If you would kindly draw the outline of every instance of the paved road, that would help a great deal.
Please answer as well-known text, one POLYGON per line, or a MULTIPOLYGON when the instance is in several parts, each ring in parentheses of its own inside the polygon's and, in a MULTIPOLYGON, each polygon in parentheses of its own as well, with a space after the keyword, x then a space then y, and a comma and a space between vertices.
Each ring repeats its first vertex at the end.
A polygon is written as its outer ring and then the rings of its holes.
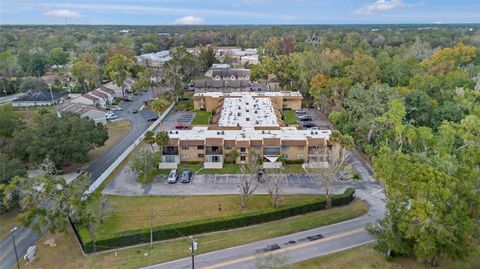
MULTIPOLYGON (((91 175, 90 181, 92 182, 96 179, 123 153, 148 127, 150 123, 146 122, 148 118, 156 114, 151 111, 146 109, 134 114, 130 112, 135 108, 139 109, 142 105, 143 101, 151 99, 152 95, 151 90, 141 95, 135 96, 134 101, 130 102, 124 102, 121 106, 124 110, 116 112, 120 119, 126 119, 130 121, 132 125, 132 128, 126 136, 102 156, 94 161, 87 169, 87 170, 91 175)), ((34 232, 29 228, 25 228, 20 226, 14 234, 17 244, 18 255, 22 257, 29 246, 34 245, 39 238, 39 235, 34 232)), ((15 256, 11 237, 8 237, 0 242, 0 269, 11 269, 15 262, 15 256)))
POLYGON ((21 97, 26 94, 22 93, 16 93, 18 94, 7 95, 9 96, 0 97, 0 105, 7 103, 8 103, 21 97))
MULTIPOLYGON (((369 206, 369 212, 365 215, 348 221, 275 238, 265 240, 208 253, 197 255, 195 259, 197 268, 229 268, 240 269, 255 268, 256 259, 260 255, 271 251, 265 251, 265 247, 274 245, 280 248, 271 252, 280 255, 285 255, 290 263, 298 262, 364 244, 373 242, 373 239, 364 228, 367 225, 383 217, 385 213, 383 187, 373 178, 369 169, 355 154, 351 154, 350 158, 354 167, 358 172, 362 178, 362 182, 356 186, 356 195, 367 202, 369 206), (316 238, 319 234, 324 238, 316 238)), ((191 264, 191 258, 185 258, 171 262, 145 267, 149 269, 161 269, 190 268, 191 264)), ((200 250, 203 242, 198 241, 200 250)))

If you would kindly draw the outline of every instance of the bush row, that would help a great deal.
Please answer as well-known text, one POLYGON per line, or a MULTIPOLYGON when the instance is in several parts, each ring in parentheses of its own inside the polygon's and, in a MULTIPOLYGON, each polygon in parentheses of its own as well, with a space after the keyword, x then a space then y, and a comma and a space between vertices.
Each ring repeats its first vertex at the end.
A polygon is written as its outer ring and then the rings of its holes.
MULTIPOLYGON (((182 234, 186 236, 230 229, 248 226, 277 220, 321 210, 325 208, 326 202, 323 198, 277 208, 271 208, 264 211, 238 215, 185 222, 154 227, 153 232, 153 239, 156 241, 177 238, 182 234)), ((77 234, 82 245, 84 252, 89 253, 97 251, 105 250, 134 245, 149 242, 150 238, 150 228, 132 230, 111 234, 107 236, 97 238, 94 244, 90 239, 86 228, 81 228, 77 234)), ((348 204, 354 199, 355 189, 349 188, 342 194, 332 196, 332 206, 338 206, 348 204)))

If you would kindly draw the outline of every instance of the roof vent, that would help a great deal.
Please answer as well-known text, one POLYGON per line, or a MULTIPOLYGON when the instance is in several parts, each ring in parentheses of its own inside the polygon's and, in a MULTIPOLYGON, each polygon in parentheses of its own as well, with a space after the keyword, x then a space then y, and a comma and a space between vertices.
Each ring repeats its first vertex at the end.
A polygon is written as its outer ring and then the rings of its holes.
POLYGON ((178 134, 178 131, 175 131, 176 134, 178 134))

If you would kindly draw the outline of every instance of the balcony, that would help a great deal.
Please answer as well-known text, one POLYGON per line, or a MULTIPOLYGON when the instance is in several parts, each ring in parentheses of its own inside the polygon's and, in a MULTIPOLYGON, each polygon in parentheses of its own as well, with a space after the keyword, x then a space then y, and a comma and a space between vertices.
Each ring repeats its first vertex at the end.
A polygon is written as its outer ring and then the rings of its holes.
POLYGON ((223 149, 219 147, 206 147, 206 153, 204 154, 209 155, 223 155, 223 149))
POLYGON ((180 154, 178 152, 178 147, 164 147, 162 150, 162 155, 176 155, 180 154))

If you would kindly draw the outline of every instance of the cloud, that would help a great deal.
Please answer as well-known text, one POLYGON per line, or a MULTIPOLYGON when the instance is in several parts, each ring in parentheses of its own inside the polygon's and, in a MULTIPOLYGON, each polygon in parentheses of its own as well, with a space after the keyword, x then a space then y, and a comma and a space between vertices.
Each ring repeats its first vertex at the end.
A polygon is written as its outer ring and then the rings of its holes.
POLYGON ((205 23, 205 19, 201 17, 191 16, 184 16, 186 17, 182 17, 175 20, 173 24, 186 25, 192 25, 203 24, 205 23))
POLYGON ((368 15, 378 11, 378 12, 385 11, 389 10, 406 6, 402 1, 403 0, 378 0, 373 3, 367 5, 355 11, 356 14, 364 15, 368 15))
POLYGON ((71 18, 80 18, 81 16, 81 14, 77 12, 64 9, 54 9, 56 10, 51 10, 44 13, 41 15, 54 17, 71 18))

